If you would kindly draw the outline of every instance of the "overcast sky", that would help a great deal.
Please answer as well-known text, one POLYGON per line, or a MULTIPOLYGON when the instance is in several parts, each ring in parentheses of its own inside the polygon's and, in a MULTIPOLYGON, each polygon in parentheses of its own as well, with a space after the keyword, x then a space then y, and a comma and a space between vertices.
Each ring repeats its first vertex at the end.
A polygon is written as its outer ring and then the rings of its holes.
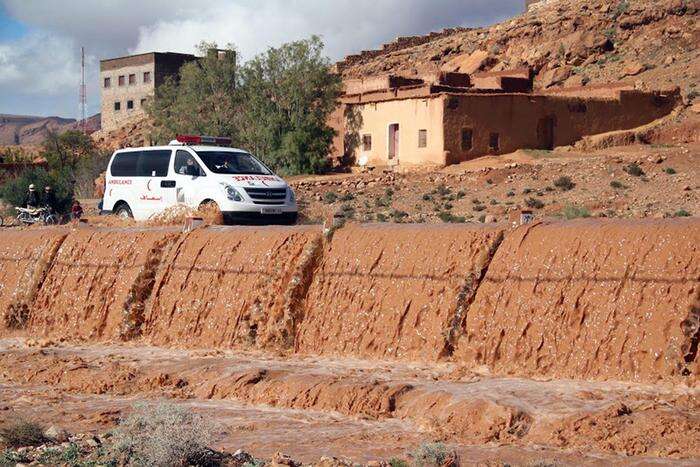
POLYGON ((334 60, 361 50, 375 48, 401 35, 414 35, 456 26, 480 26, 497 22, 522 12, 524 0, 57 0, 0 0, 0 113, 36 115, 56 115, 75 118, 79 115, 78 90, 80 79, 80 45, 86 48, 86 78, 88 85, 88 111, 90 115, 99 111, 98 69, 100 59, 151 51, 194 52, 194 46, 203 40, 216 42, 221 46, 231 43, 237 47, 243 60, 263 51, 268 47, 317 34, 323 38, 328 56, 334 60))

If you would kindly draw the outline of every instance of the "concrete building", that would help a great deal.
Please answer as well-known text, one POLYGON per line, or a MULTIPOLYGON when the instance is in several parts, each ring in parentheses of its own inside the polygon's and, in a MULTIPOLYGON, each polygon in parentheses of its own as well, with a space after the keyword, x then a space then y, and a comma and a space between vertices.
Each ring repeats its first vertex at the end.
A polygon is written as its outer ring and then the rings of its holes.
POLYGON ((104 60, 100 60, 101 116, 102 129, 107 132, 119 128, 127 122, 144 116, 144 105, 147 99, 154 94, 155 89, 164 82, 167 77, 177 75, 180 68, 183 64, 198 59, 193 55, 167 52, 152 52, 141 54, 104 60))
POLYGON ((528 71, 516 70, 512 72, 486 73, 460 77, 458 73, 442 74, 429 80, 399 78, 390 76, 369 78, 359 83, 355 80, 346 83, 346 93, 341 99, 342 105, 330 122, 339 135, 335 142, 335 156, 346 163, 373 166, 442 166, 458 163, 481 156, 505 154, 520 149, 547 149, 572 144, 584 136, 637 127, 669 114, 681 99, 678 90, 649 92, 638 90, 628 85, 592 87, 533 93, 531 76, 528 71))

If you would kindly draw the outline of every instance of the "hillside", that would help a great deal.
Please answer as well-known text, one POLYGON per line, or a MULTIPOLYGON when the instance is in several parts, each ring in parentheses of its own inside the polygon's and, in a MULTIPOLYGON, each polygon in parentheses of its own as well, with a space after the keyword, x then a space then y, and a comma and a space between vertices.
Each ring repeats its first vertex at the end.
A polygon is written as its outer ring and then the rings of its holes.
POLYGON ((697 45, 700 40, 700 27, 697 21, 699 7, 697 1, 672 0, 668 1, 646 0, 616 1, 551 0, 537 5, 529 12, 502 23, 478 29, 452 29, 426 36, 399 38, 381 49, 350 56, 338 64, 338 70, 346 77, 358 77, 382 73, 393 73, 416 76, 441 70, 471 73, 477 71, 493 71, 528 66, 535 72, 535 87, 545 88, 615 82, 623 80, 655 87, 670 85, 680 86, 684 95, 694 97, 700 69, 700 52, 697 45))
MULTIPOLYGON (((34 145, 40 145, 45 139, 49 132, 61 132, 77 128, 77 121, 74 119, 63 118, 54 116, 47 117, 0 114, 0 146, 23 145, 33 146, 34 145)), ((87 118, 87 125, 90 132, 100 129, 100 115, 98 114, 87 118)))

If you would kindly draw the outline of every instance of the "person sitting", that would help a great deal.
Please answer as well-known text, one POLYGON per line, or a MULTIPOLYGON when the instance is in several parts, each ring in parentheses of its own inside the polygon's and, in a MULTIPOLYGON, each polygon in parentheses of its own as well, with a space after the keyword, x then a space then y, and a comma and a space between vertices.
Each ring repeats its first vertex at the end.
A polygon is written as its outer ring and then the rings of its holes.
POLYGON ((72 205, 71 210, 72 219, 74 220, 78 220, 82 217, 83 213, 83 209, 79 201, 75 199, 72 205))
POLYGON ((56 212, 57 204, 58 206, 57 200, 55 194, 52 189, 52 187, 47 185, 45 188, 44 204, 46 208, 48 208, 49 212, 54 213, 56 212))
POLYGON ((28 193, 26 194, 24 203, 27 209, 35 209, 39 206, 40 202, 39 196, 35 189, 35 184, 30 184, 28 188, 28 193))

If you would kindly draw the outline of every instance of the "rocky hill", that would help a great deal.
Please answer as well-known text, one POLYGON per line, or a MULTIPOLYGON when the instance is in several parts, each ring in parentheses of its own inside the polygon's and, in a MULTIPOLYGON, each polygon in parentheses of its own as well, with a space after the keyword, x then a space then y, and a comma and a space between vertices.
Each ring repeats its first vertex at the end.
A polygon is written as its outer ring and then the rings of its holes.
POLYGON ((680 86, 684 95, 694 97, 700 68, 700 53, 697 45, 700 41, 700 25, 698 19, 700 4, 697 0, 632 0, 628 1, 580 0, 551 0, 535 4, 530 11, 508 21, 488 27, 473 29, 452 29, 426 36, 399 39, 381 49, 350 56, 338 64, 338 70, 346 77, 358 77, 382 73, 397 73, 416 76, 441 70, 471 73, 478 71, 495 71, 526 66, 531 67, 535 74, 535 85, 540 88, 607 83, 627 80, 637 84, 658 86, 673 85, 680 86))
MULTIPOLYGON (((20 145, 27 146, 40 145, 45 139, 49 132, 61 132, 78 128, 77 120, 73 119, 64 118, 53 116, 47 117, 0 114, 0 146, 5 146, 20 145)), ((90 132, 97 131, 100 127, 100 114, 97 114, 87 119, 87 127, 90 132)))

